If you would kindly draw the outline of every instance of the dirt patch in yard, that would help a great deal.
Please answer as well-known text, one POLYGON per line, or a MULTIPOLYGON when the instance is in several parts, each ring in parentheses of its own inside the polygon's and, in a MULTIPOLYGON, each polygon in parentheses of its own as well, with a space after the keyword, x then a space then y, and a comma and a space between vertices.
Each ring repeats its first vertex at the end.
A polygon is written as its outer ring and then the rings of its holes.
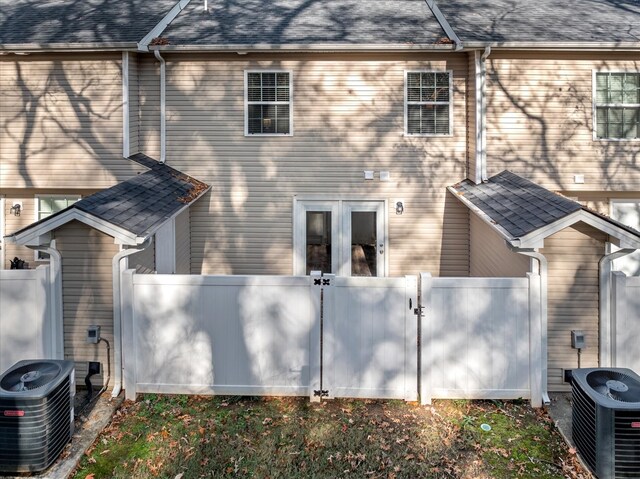
POLYGON ((244 477, 267 478, 322 478, 345 477, 370 478, 590 478, 577 462, 574 451, 568 449, 546 413, 531 409, 525 402, 461 401, 437 401, 432 408, 400 401, 334 400, 312 405, 306 398, 255 398, 146 395, 136 403, 126 403, 86 455, 74 477, 84 479, 109 477, 126 478, 162 477, 171 479, 244 477))

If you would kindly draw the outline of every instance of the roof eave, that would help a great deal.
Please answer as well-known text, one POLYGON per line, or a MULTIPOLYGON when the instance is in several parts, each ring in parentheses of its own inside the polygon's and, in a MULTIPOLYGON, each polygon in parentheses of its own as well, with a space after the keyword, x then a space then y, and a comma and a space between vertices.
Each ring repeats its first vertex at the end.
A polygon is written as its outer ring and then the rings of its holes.
POLYGON ((0 44, 0 55, 5 54, 25 54, 43 52, 73 52, 96 51, 121 51, 126 50, 137 51, 137 44, 134 40, 133 42, 96 42, 80 43, 76 42, 60 43, 33 43, 11 44, 0 44))
POLYGON ((507 242, 515 246, 519 246, 519 239, 509 234, 504 228, 499 225, 486 214, 453 187, 449 186, 447 190, 462 203, 473 213, 480 219, 487 224, 503 238, 507 242))
POLYGON ((415 51, 452 51, 456 49, 456 44, 342 44, 331 44, 322 43, 318 44, 227 44, 223 45, 215 44, 154 45, 150 45, 149 50, 158 50, 170 52, 233 52, 243 54, 249 53, 278 52, 294 53, 299 52, 392 52, 415 51))
POLYGON ((588 51, 633 51, 640 50, 640 42, 566 42, 541 42, 519 41, 464 41, 464 50, 472 50, 483 49, 490 46, 492 49, 515 50, 547 50, 552 51, 556 50, 573 51, 579 50, 588 51))

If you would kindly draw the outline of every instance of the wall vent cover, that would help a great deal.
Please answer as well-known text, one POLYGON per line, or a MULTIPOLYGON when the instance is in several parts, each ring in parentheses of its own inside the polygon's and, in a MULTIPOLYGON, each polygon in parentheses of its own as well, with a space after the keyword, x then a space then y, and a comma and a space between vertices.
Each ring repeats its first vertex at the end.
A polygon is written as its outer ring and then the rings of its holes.
POLYGON ((573 439, 582 458, 599 479, 640 479, 640 376, 628 369, 620 368, 587 368, 573 370, 572 385, 573 408, 572 415, 573 424, 572 429, 573 439))
POLYGON ((73 362, 53 360, 25 360, 17 363, 0 376, 0 473, 38 472, 48 468, 57 458, 73 434, 74 419, 75 375, 73 362))

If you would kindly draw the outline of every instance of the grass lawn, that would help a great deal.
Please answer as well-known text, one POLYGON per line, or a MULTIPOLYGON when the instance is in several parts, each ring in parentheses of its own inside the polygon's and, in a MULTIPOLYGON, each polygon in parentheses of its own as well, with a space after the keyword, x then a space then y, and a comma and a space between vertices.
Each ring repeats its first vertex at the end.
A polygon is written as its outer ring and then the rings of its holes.
POLYGON ((591 477, 578 464, 574 452, 567 448, 547 415, 541 411, 532 410, 526 402, 462 401, 437 401, 432 408, 399 401, 333 400, 314 405, 304 398, 253 398, 146 395, 136 403, 127 402, 85 456, 74 478, 86 479, 110 477, 127 478, 161 477, 173 479, 250 477, 261 478, 330 478, 337 477, 370 478, 581 478, 591 477), (488 432, 480 428, 484 423, 492 427, 488 432))

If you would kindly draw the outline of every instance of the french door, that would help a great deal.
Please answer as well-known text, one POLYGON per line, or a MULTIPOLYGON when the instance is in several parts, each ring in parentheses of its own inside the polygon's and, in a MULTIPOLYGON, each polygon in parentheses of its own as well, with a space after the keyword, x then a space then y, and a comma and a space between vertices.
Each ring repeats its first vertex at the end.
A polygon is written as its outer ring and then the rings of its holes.
POLYGON ((294 221, 294 273, 298 275, 308 275, 312 270, 344 276, 364 276, 373 277, 386 275, 386 210, 384 201, 335 200, 297 200, 295 204, 294 221))

